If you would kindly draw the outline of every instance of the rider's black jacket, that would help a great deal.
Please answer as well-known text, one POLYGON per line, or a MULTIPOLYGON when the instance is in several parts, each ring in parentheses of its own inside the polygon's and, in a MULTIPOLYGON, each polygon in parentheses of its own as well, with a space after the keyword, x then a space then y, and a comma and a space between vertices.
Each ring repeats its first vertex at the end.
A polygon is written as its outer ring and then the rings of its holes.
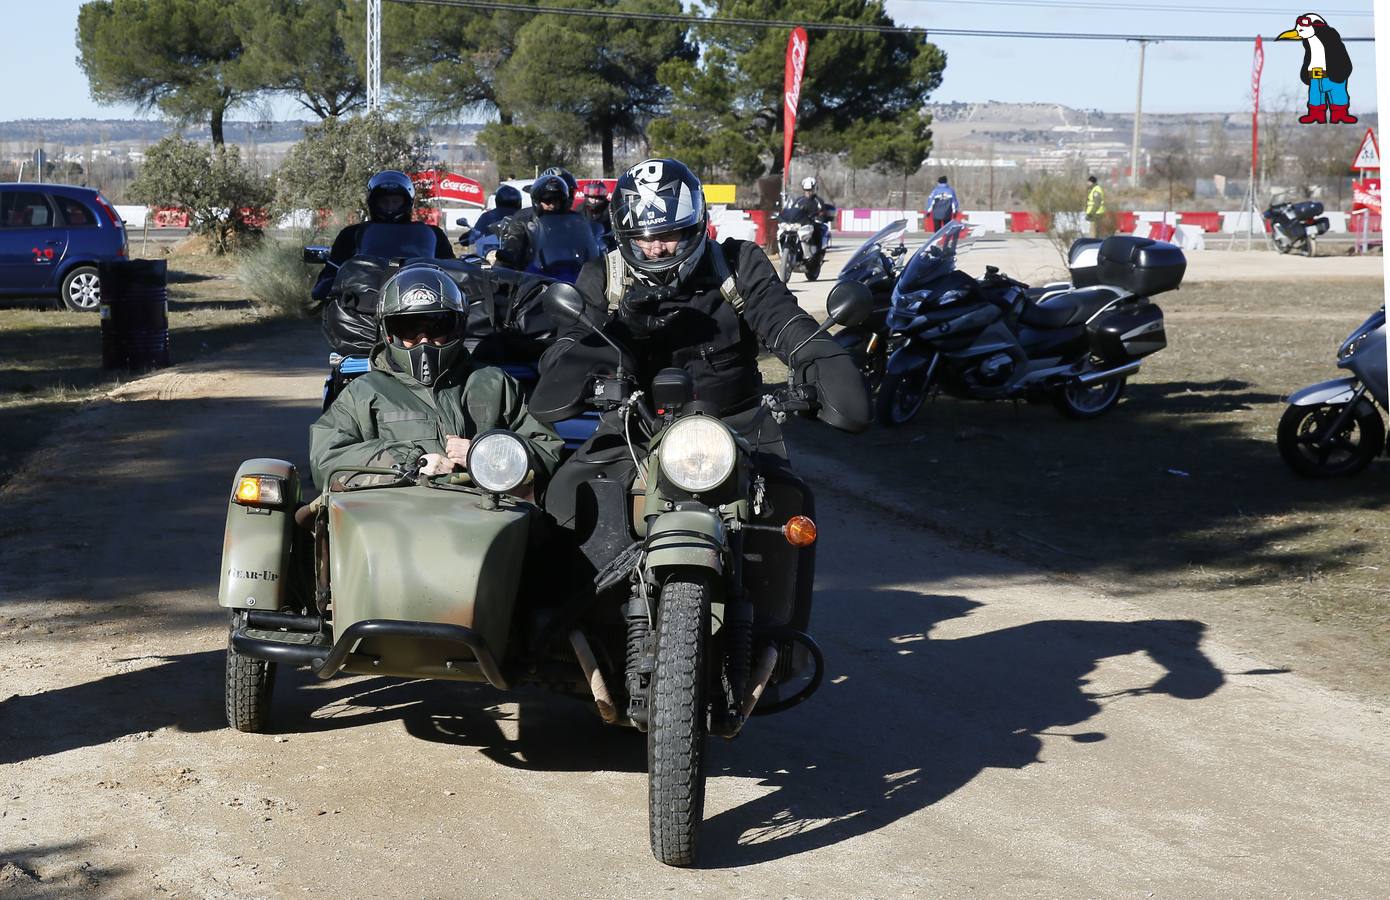
MULTIPOLYGON (((623 302, 610 314, 607 292, 608 269, 606 257, 588 262, 575 285, 584 296, 590 321, 603 324, 604 332, 635 356, 636 373, 644 386, 662 367, 681 367, 692 375, 697 400, 715 403, 724 417, 756 406, 764 392, 757 361, 761 344, 785 362, 788 353, 816 331, 819 324, 798 306, 794 297, 778 277, 764 252, 754 243, 729 238, 720 247, 744 304, 741 313, 723 296, 710 245, 693 271, 674 292, 650 289, 635 281, 626 289, 623 302)), ((797 352, 796 363, 808 381, 817 383, 827 407, 821 417, 838 428, 858 432, 869 425, 869 402, 862 376, 842 348, 823 334, 797 352)), ((577 396, 589 372, 615 362, 613 351, 582 322, 564 328, 540 361, 542 376, 532 407, 549 405, 568 388, 577 396)))
POLYGON ((473 226, 474 241, 488 234, 489 229, 495 227, 499 232, 508 220, 518 214, 519 210, 499 207, 488 210, 481 214, 473 226))
POLYGON ((815 193, 809 196, 803 195, 791 203, 790 207, 798 211, 797 220, 809 223, 819 223, 818 217, 829 208, 815 193))
POLYGON ((350 225, 342 229, 336 237, 330 250, 329 261, 321 271, 312 293, 313 297, 320 300, 325 298, 342 264, 356 255, 373 230, 385 229, 387 237, 383 244, 391 244, 390 237, 398 229, 432 229, 435 246, 432 256, 439 259, 454 259, 455 255, 446 233, 437 226, 432 226, 421 223, 387 223, 365 222, 350 225))

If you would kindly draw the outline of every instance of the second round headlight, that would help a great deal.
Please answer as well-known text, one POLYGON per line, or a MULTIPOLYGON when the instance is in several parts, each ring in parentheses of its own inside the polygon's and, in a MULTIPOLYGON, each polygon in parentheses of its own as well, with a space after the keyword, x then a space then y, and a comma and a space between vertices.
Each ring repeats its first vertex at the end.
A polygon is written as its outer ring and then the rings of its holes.
POLYGON ((474 483, 486 491, 497 493, 506 493, 521 485, 525 480, 531 468, 530 454, 524 441, 511 431, 490 431, 472 440, 467 457, 467 469, 474 483))
POLYGON ((680 420, 670 427, 661 442, 659 455, 661 472, 677 487, 690 492, 700 492, 716 487, 727 479, 733 469, 736 457, 735 442, 727 427, 717 420, 706 416, 692 416, 680 420))

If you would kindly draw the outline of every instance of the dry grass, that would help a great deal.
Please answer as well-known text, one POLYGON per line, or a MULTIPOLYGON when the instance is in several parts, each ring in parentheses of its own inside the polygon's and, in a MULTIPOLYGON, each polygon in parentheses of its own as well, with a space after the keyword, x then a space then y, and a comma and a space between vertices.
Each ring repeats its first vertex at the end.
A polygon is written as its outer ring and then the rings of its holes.
MULTIPOLYGON (((101 369, 100 319, 93 313, 74 313, 56 308, 56 300, 0 300, 0 448, 0 485, 7 481, 20 458, 34 448, 61 418, 80 404, 100 395, 130 377, 129 373, 101 369)), ((234 258, 212 256, 191 247, 189 252, 174 252, 169 258, 169 323, 172 362, 180 363, 251 338, 263 321, 236 280, 234 258)))
POLYGON ((1278 459, 1274 432, 1290 391, 1337 375, 1334 353, 1340 341, 1384 300, 1380 281, 1308 282, 1297 284, 1204 284, 1159 298, 1167 317, 1169 347, 1149 360, 1117 409, 1097 422, 1066 421, 1048 405, 965 402, 942 397, 926 406, 909 426, 846 439, 823 428, 795 425, 794 443, 841 457, 861 471, 879 473, 885 488, 916 506, 925 518, 972 540, 1016 556, 1103 580, 1112 592, 1142 596, 1167 590, 1213 609, 1272 610, 1355 630, 1383 650, 1390 642, 1390 514, 1386 506, 1390 462, 1380 460, 1355 479, 1312 483, 1293 476, 1278 459))

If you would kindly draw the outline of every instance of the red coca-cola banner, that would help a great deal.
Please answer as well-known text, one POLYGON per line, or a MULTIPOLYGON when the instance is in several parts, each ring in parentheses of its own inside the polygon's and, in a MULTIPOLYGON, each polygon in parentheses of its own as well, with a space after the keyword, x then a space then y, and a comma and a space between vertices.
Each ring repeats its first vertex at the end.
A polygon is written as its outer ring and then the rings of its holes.
POLYGON ((429 170, 412 174, 411 179, 428 194, 429 199, 458 201, 475 205, 481 207, 485 206, 485 194, 481 183, 465 176, 441 170, 429 170))
POLYGON ((1378 177, 1361 180, 1353 180, 1353 210, 1365 209, 1377 214, 1381 214, 1381 181, 1378 177))
POLYGON ((792 30, 787 46, 784 79, 784 182, 788 176, 793 145, 795 123, 808 46, 807 32, 799 26, 792 30))

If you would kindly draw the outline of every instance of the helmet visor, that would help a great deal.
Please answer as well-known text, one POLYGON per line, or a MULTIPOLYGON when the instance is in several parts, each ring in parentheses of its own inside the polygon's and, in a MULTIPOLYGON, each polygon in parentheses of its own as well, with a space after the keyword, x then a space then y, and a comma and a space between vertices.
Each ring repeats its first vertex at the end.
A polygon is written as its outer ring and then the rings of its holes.
POLYGON ((409 349, 422 343, 441 345, 454 338, 458 329, 459 317, 457 313, 445 311, 391 316, 386 319, 386 330, 390 339, 409 349))
POLYGON ((625 236, 629 251, 633 259, 645 262, 644 268, 655 271, 665 268, 664 263, 677 264, 687 257, 703 235, 703 228, 698 225, 691 225, 682 228, 649 234, 639 232, 625 236))

